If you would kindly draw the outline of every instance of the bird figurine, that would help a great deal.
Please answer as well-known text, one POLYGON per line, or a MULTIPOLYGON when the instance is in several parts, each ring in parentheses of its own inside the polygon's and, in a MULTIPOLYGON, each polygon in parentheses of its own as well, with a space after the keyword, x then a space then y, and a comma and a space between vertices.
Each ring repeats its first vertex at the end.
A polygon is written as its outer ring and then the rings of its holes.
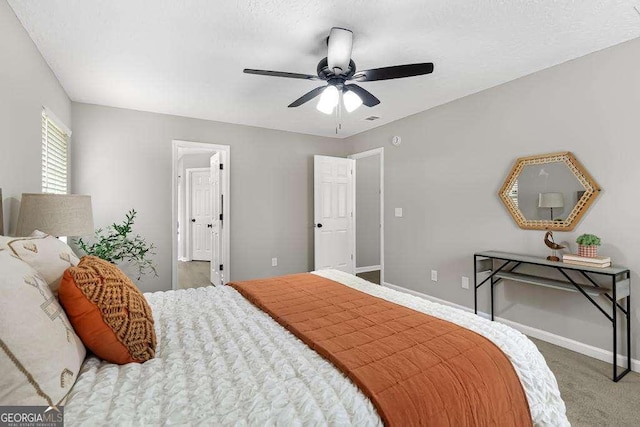
POLYGON ((556 251, 565 248, 565 246, 558 244, 554 242, 553 235, 552 231, 547 231, 544 238, 544 242, 546 246, 552 249, 552 255, 548 256, 546 260, 553 261, 560 261, 560 258, 556 255, 556 251))

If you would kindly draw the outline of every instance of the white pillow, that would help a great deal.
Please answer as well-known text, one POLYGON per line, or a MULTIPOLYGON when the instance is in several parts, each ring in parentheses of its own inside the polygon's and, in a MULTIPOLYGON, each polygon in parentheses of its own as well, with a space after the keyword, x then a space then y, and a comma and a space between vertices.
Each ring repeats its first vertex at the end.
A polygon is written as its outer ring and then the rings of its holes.
POLYGON ((42 277, 28 264, 13 256, 9 250, 0 250, 0 373, 0 405, 58 405, 66 397, 76 379, 85 356, 85 348, 70 324, 65 313, 42 277))
POLYGON ((8 249, 8 244, 11 240, 15 239, 15 237, 5 236, 0 236, 0 250, 7 249, 8 249))
MULTIPOLYGON (((23 237, 3 236, 0 235, 0 250, 4 249, 8 249, 8 243, 14 240, 22 238, 23 237)), ((46 234, 40 231, 36 230, 28 237, 36 237, 46 234)))
POLYGON ((78 257, 74 254, 71 248, 62 241, 54 237, 36 230, 28 237, 16 237, 8 241, 7 248, 16 256, 27 263, 37 271, 45 280, 54 294, 57 294, 57 290, 64 272, 67 268, 77 265, 79 261, 78 257))

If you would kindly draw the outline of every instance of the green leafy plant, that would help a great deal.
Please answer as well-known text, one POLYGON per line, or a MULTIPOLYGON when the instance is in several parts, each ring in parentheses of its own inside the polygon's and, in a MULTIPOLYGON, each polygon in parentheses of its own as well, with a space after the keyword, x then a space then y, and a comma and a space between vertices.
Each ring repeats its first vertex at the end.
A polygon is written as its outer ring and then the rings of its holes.
POLYGON ((138 268, 138 281, 143 275, 153 273, 156 277, 158 276, 155 264, 150 257, 155 254, 154 250, 156 246, 147 243, 143 237, 137 234, 132 236, 134 222, 137 215, 136 211, 133 209, 126 214, 126 219, 120 224, 114 223, 104 229, 97 229, 95 233, 95 243, 89 244, 81 238, 74 241, 85 254, 95 256, 115 264, 122 262, 130 262, 138 268))
POLYGON ((582 234, 576 239, 576 243, 583 246, 600 246, 601 244, 601 240, 598 236, 591 234, 582 234))

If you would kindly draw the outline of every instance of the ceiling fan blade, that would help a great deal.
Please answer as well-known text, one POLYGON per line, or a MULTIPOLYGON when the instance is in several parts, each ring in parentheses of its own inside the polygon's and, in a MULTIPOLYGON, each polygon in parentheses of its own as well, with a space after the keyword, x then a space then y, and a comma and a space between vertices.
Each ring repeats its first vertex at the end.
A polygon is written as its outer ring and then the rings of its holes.
POLYGON ((343 28, 333 27, 330 32, 328 40, 328 53, 327 58, 328 62, 328 66, 331 71, 335 71, 336 67, 341 70, 335 74, 340 74, 348 69, 351 58, 353 39, 353 35, 352 31, 343 28))
POLYGON ((372 94, 363 88, 355 84, 350 84, 345 86, 345 90, 353 92, 361 98, 364 106, 371 107, 380 104, 380 100, 372 94))
POLYGON ((411 64, 379 68, 361 71, 356 72, 351 79, 362 82, 367 81, 373 81, 393 79, 409 77, 428 74, 432 73, 434 69, 434 63, 419 63, 417 64, 411 64))
POLYGON ((285 72, 264 70, 250 69, 244 69, 243 72, 249 74, 250 74, 279 77, 291 78, 311 80, 319 80, 318 76, 296 73, 285 72))
POLYGON ((288 106, 289 108, 293 107, 297 107, 307 102, 321 94, 322 92, 327 86, 322 86, 314 89, 308 92, 301 97, 296 100, 289 105, 288 106))

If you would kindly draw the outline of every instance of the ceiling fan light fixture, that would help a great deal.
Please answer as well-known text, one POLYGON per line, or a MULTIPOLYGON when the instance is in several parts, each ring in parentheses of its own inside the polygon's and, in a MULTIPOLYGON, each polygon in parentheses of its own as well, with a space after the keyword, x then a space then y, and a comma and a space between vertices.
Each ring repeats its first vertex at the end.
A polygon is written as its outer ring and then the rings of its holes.
POLYGON ((339 93, 336 87, 332 85, 328 85, 324 90, 321 95, 318 103, 316 109, 326 114, 332 114, 339 101, 339 93))
POLYGON ((298 107, 316 98, 320 98, 316 107, 319 111, 329 115, 336 112, 338 121, 341 120, 343 109, 350 114, 362 105, 370 108, 378 105, 382 102, 369 91, 355 83, 380 81, 419 76, 429 74, 434 71, 434 63, 418 63, 399 65, 363 70, 358 70, 355 63, 351 58, 353 43, 353 33, 346 28, 332 27, 327 40, 327 57, 321 59, 316 68, 316 75, 267 70, 251 69, 244 69, 244 73, 267 76, 309 80, 320 80, 326 82, 326 86, 319 86, 306 93, 288 105, 288 108, 298 107))
POLYGON ((355 92, 348 90, 343 93, 343 100, 346 111, 350 113, 354 111, 361 106, 363 102, 361 98, 355 92))
POLYGON ((329 69, 339 74, 347 71, 351 59, 353 39, 353 33, 349 30, 337 27, 333 27, 330 32, 328 43, 328 65, 329 69))

